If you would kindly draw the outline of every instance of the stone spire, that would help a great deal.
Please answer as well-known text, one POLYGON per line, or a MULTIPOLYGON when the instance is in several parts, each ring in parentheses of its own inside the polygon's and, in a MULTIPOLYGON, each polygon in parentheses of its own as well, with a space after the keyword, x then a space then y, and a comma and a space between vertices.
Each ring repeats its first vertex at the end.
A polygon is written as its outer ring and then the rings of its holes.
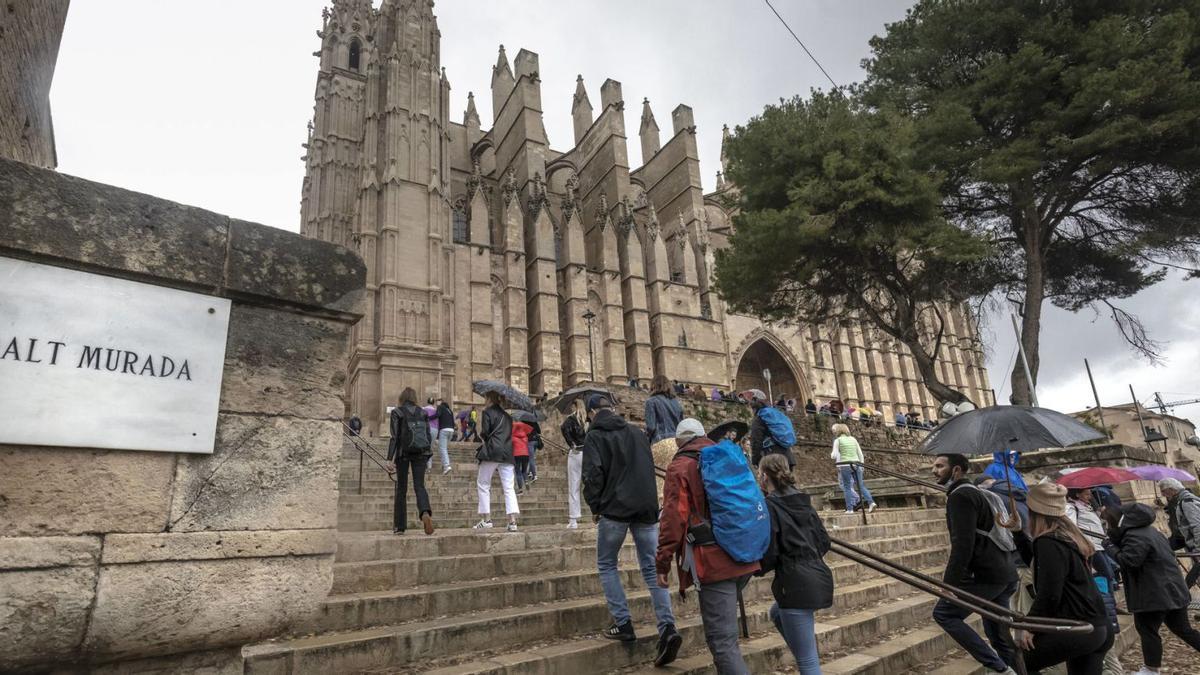
POLYGON ((508 61, 504 46, 500 44, 497 62, 493 69, 491 84, 493 103, 493 118, 497 118, 505 101, 508 97, 515 85, 515 79, 508 61))
POLYGON ((581 73, 578 77, 571 110, 574 126, 574 138, 576 145, 582 140, 583 136, 593 123, 593 110, 588 97, 581 73))
MULTIPOLYGON (((728 160, 726 150, 726 146, 731 134, 728 125, 724 124, 722 130, 722 136, 720 157, 720 161, 723 173, 728 171, 728 160)), ((723 181, 719 181, 719 187, 723 181)))
POLYGON ((653 114, 648 98, 644 99, 639 133, 642 153, 642 164, 648 162, 660 149, 660 131, 653 114))
POLYGON ((468 92, 467 106, 464 115, 464 126, 470 126, 473 124, 478 128, 480 124, 480 119, 477 110, 474 97, 472 92, 468 92))

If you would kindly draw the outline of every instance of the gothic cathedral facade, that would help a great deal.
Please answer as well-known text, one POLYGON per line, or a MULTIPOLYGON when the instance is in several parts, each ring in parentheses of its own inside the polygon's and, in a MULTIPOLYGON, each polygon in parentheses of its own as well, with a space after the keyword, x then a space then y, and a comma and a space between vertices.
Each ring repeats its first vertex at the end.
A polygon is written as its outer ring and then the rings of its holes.
MULTIPOLYGON (((935 404, 903 347, 864 326, 774 326, 728 312, 710 284, 715 250, 727 244, 733 226, 719 173, 716 193, 703 192, 692 108, 675 106, 666 140, 647 101, 643 101, 638 133, 644 165, 629 167, 622 84, 604 80, 596 108, 579 77, 571 106, 575 144, 566 151, 552 149, 544 129, 538 55, 523 49, 510 61, 502 45, 491 76, 493 120, 485 130, 470 94, 461 123, 449 121, 449 81, 440 63, 441 37, 430 0, 386 0, 376 9, 369 0, 335 0, 324 13, 313 119, 309 127, 301 211, 301 233, 358 250, 368 268, 366 313, 353 331, 346 406, 370 429, 380 429, 385 410, 405 386, 461 403, 471 401, 473 380, 502 379, 531 394, 555 394, 580 382, 647 383, 656 373, 705 389, 768 388, 762 372, 770 369, 772 393, 796 398, 869 403, 889 416, 896 410, 933 414, 935 404)), ((981 406, 992 402, 979 337, 966 311, 955 311, 937 368, 981 406)))

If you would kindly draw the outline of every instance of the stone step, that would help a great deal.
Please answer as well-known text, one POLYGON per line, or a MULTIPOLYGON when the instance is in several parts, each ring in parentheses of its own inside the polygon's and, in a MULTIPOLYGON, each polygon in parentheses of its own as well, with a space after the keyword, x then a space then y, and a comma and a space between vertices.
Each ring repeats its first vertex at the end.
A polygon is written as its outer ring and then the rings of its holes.
MULTIPOLYGON (((485 611, 459 617, 453 617, 260 644, 243 649, 246 673, 340 672, 409 666, 423 672, 431 667, 429 660, 476 653, 502 645, 512 647, 548 639, 570 641, 535 650, 525 650, 508 656, 529 661, 529 667, 502 672, 594 672, 596 662, 613 666, 632 665, 650 658, 654 640, 645 627, 652 624, 652 612, 647 591, 638 589, 627 594, 635 622, 643 627, 644 637, 635 645, 618 645, 601 638, 580 640, 568 637, 598 630, 611 620, 602 597, 562 601, 550 605, 485 611), (624 658, 608 651, 615 647, 625 653, 624 658)), ((771 585, 767 578, 753 579, 744 591, 751 630, 766 631, 771 585)), ((677 603, 677 621, 686 638, 702 643, 696 602, 677 603)), ((908 589, 889 580, 878 579, 835 590, 835 594, 857 593, 865 601, 891 588, 901 592, 908 589)), ((914 614, 912 606, 903 604, 891 608, 877 609, 866 623, 875 626, 889 626, 886 619, 897 612, 914 614)), ((464 670, 460 672, 496 672, 491 670, 464 670)), ((923 604, 925 617, 931 600, 923 604)))
MULTIPOLYGON (((383 528, 391 528, 391 516, 383 517, 365 517, 353 516, 346 518, 339 518, 337 528, 339 532, 376 532, 383 528)), ((566 526, 565 508, 562 515, 520 515, 519 526, 526 527, 535 526, 539 527, 559 525, 566 526)), ((469 516, 460 515, 454 518, 440 517, 434 525, 441 527, 460 529, 472 527, 481 518, 476 514, 469 516)), ((502 532, 507 521, 502 507, 492 513, 492 520, 502 532)), ((409 532, 421 536, 418 522, 409 522, 409 532)))
MULTIPOLYGON (((344 515, 360 513, 383 514, 391 514, 395 503, 393 499, 373 499, 358 501, 342 499, 339 505, 339 514, 344 515)), ((518 502, 523 510, 566 508, 566 499, 530 491, 518 496, 518 502)), ((462 510, 469 507, 473 510, 478 503, 473 494, 469 504, 464 504, 462 499, 455 500, 445 497, 438 499, 430 498, 430 504, 436 513, 441 511, 462 510)), ((408 500, 410 509, 416 508, 415 501, 410 492, 408 500)), ((503 498, 498 501, 490 500, 493 505, 503 505, 503 498)))

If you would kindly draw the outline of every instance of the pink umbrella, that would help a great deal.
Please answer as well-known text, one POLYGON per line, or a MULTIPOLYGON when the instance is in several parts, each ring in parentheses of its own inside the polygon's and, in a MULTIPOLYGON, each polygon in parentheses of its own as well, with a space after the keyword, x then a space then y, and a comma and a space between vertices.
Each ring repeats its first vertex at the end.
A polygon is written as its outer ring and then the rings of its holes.
POLYGON ((1087 467, 1063 476, 1057 480, 1058 484, 1070 489, 1080 489, 1139 480, 1144 480, 1136 474, 1122 468, 1094 467, 1087 467))
POLYGON ((1196 477, 1185 471, 1176 468, 1159 465, 1145 465, 1141 466, 1131 467, 1128 470, 1142 479, 1147 480, 1157 481, 1168 478, 1173 478, 1184 483, 1196 481, 1196 477))

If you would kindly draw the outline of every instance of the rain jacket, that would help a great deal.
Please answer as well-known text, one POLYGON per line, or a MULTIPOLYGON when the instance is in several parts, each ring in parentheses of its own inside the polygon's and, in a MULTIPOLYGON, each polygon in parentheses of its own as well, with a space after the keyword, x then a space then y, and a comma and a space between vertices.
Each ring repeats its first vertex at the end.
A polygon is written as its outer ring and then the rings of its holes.
POLYGON ((668 573, 673 557, 678 567, 679 589, 682 596, 697 577, 701 585, 739 577, 756 572, 761 568, 757 562, 745 564, 736 562, 717 544, 693 545, 686 540, 689 526, 711 521, 700 468, 699 456, 703 448, 714 445, 712 440, 702 436, 691 439, 675 454, 667 469, 664 487, 663 509, 660 517, 656 568, 659 573, 668 573))
POLYGON ((1118 562, 1126 579, 1126 598, 1129 611, 1133 613, 1167 611, 1185 608, 1191 600, 1183 575, 1166 538, 1154 527, 1155 510, 1147 505, 1135 503, 1122 507, 1122 518, 1106 549, 1118 562))
POLYGON ((996 452, 992 454, 994 462, 985 469, 984 474, 998 481, 1007 481, 1028 492, 1028 487, 1020 473, 1015 468, 1019 462, 1020 456, 1019 452, 1010 452, 1007 473, 1004 464, 1004 452, 996 452))
POLYGON ((584 440, 582 476, 583 496, 592 513, 615 521, 649 524, 658 523, 658 503, 655 470, 647 436, 643 431, 632 426, 610 409, 599 409, 584 440))
POLYGON ((512 437, 513 457, 529 457, 529 442, 530 438, 533 433, 533 428, 528 424, 518 421, 514 421, 512 428, 512 437))
POLYGON ((809 495, 792 488, 769 494, 766 501, 770 512, 772 533, 769 547, 762 561, 763 573, 774 570, 772 590, 776 602, 784 609, 823 609, 833 605, 833 579, 831 571, 822 559, 829 550, 831 542, 820 518, 812 507, 809 495))
POLYGON ((512 435, 513 421, 509 414, 500 407, 493 405, 485 408, 482 415, 481 432, 482 444, 476 454, 478 461, 488 461, 509 464, 513 464, 513 442, 512 435))
POLYGON ((1169 501, 1166 506, 1172 538, 1172 548, 1185 548, 1189 551, 1200 551, 1200 499, 1185 488, 1169 501))

